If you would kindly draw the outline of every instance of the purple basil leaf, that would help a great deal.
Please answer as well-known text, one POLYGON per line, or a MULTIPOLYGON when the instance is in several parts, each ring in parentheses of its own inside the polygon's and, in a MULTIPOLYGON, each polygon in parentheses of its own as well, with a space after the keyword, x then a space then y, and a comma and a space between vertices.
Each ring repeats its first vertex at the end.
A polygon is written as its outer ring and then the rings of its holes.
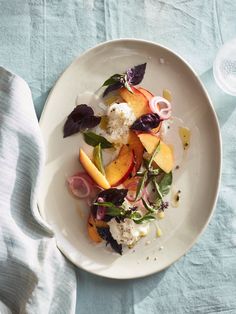
POLYGON ((107 243, 111 245, 112 249, 119 254, 122 255, 122 245, 117 243, 117 242, 112 236, 112 235, 108 237, 106 241, 107 241, 107 243))
POLYGON ((108 243, 106 244, 110 244, 114 251, 115 251, 121 255, 122 255, 122 245, 117 243, 117 241, 113 238, 109 229, 109 228, 108 228, 101 227, 97 228, 98 233, 102 239, 103 239, 108 243))
POLYGON ((108 235, 110 232, 109 227, 97 227, 98 234, 99 234, 102 239, 106 240, 108 236, 108 235))
POLYGON ((86 116, 93 116, 94 114, 94 113, 93 109, 85 104, 80 104, 79 106, 78 104, 70 114, 68 117, 72 117, 73 119, 77 121, 79 119, 86 116))
POLYGON ((80 132, 80 131, 88 128, 92 128, 99 124, 102 118, 94 116, 94 112, 93 109, 85 104, 79 104, 81 105, 77 105, 69 115, 65 123, 63 131, 64 135, 64 138, 76 133, 80 132))
POLYGON ((127 75, 127 82, 132 85, 136 85, 140 83, 143 79, 145 73, 146 67, 146 63, 145 63, 132 67, 134 68, 129 68, 126 73, 127 75))
POLYGON ((98 196, 98 197, 102 197, 104 200, 104 202, 110 202, 117 206, 119 206, 123 203, 126 196, 127 196, 128 190, 126 189, 121 189, 111 188, 106 190, 105 190, 99 193, 98 196))
POLYGON ((81 129, 81 123, 80 119, 79 121, 73 121, 75 120, 71 117, 68 117, 66 122, 64 126, 63 132, 64 134, 64 138, 74 134, 80 131, 81 129))
POLYGON ((99 124, 101 120, 101 117, 95 116, 86 116, 88 117, 84 117, 81 122, 81 130, 89 129, 93 128, 99 124))
POLYGON ((109 85, 105 90, 103 94, 103 96, 104 98, 107 94, 120 88, 124 85, 123 84, 122 82, 116 82, 116 83, 109 85))
POLYGON ((143 115, 135 121, 131 127, 132 130, 141 131, 147 131, 152 129, 156 127, 160 124, 161 121, 159 115, 155 113, 149 113, 151 114, 147 114, 143 115))

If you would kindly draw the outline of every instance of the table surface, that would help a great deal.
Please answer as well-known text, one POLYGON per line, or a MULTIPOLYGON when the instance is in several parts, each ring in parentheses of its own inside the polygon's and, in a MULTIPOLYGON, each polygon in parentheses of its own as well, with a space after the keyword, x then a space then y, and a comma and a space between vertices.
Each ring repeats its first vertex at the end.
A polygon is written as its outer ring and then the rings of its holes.
POLYGON ((107 40, 119 38, 137 38, 150 40, 164 45, 174 50, 187 60, 197 73, 205 85, 212 99, 219 120, 223 142, 223 163, 221 189, 215 212, 210 224, 195 246, 181 259, 165 271, 143 279, 124 281, 109 280, 92 275, 78 269, 77 313, 123 313, 127 314, 156 313, 236 313, 236 193, 236 166, 235 162, 236 148, 236 140, 235 125, 236 121, 235 98, 225 95, 215 84, 212 72, 212 64, 217 51, 222 44, 236 35, 236 2, 229 0, 188 0, 184 1, 160 0, 120 0, 21 0, 0 0, 0 63, 24 78, 28 83, 32 92, 36 111, 39 118, 48 94, 58 77, 74 58, 87 49, 107 40))

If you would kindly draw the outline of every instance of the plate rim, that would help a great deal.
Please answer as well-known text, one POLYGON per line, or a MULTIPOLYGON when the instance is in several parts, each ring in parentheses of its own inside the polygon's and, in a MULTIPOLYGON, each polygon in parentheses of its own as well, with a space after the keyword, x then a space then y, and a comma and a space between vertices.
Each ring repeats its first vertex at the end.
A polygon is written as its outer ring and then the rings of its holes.
MULTIPOLYGON (((197 82, 201 88, 208 102, 209 107, 216 126, 217 144, 218 153, 219 161, 219 166, 217 170, 217 186, 212 207, 209 215, 207 219, 203 225, 200 231, 191 243, 186 248, 180 256, 165 265, 165 266, 158 270, 151 271, 151 272, 135 276, 128 276, 120 278, 121 277, 107 275, 98 273, 95 271, 85 268, 77 263, 75 259, 67 254, 66 250, 59 244, 55 234, 55 240, 57 247, 67 259, 71 262, 77 267, 91 274, 96 275, 100 277, 121 280, 125 280, 142 278, 150 276, 154 274, 159 273, 168 268, 175 263, 190 251, 192 247, 196 244, 200 237, 204 232, 213 216, 216 206, 217 200, 219 195, 221 179, 222 169, 222 141, 220 127, 216 112, 213 105, 212 101, 203 83, 198 76, 196 72, 188 62, 184 58, 174 51, 164 45, 160 44, 156 42, 143 39, 131 38, 121 38, 119 39, 114 39, 103 42, 96 45, 86 50, 76 57, 74 59, 65 69, 59 76, 50 91, 45 102, 39 121, 40 129, 42 129, 42 124, 44 120, 47 109, 48 104, 51 98, 53 92, 55 88, 59 81, 66 71, 76 63, 80 61, 81 58, 88 53, 92 52, 99 48, 102 48, 103 46, 110 45, 114 43, 130 42, 142 44, 146 44, 161 48, 165 50, 179 59, 192 73, 197 82)), ((39 213, 43 220, 46 226, 49 227, 48 223, 44 219, 40 209, 39 204, 38 207, 39 213)))

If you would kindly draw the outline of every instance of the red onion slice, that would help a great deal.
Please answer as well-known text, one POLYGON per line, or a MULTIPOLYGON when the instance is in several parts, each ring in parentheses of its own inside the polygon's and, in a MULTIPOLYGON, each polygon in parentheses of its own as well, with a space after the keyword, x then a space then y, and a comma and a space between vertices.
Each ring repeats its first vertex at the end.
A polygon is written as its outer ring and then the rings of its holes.
MULTIPOLYGON (((128 190, 128 192, 126 198, 129 202, 133 202, 135 201, 136 193, 137 188, 139 180, 134 180, 132 181, 125 185, 125 186, 128 190)), ((140 196, 135 203, 135 205, 138 204, 140 205, 139 202, 144 195, 146 195, 147 191, 146 193, 146 187, 144 187, 144 188, 141 195, 140 196)))
POLYGON ((166 99, 162 97, 158 96, 155 96, 151 98, 149 102, 149 106, 152 112, 158 114, 161 120, 165 120, 170 118, 171 114, 171 103, 166 99))
MULTIPOLYGON (((96 215, 96 219, 99 220, 103 220, 105 216, 106 212, 106 208, 103 206, 97 206, 96 215)), ((97 201, 98 203, 100 202, 104 202, 104 199, 102 197, 98 197, 97 201)))
POLYGON ((126 198, 129 202, 134 202, 136 194, 136 191, 139 180, 137 178, 133 178, 130 180, 127 181, 129 182, 124 182, 124 187, 129 190, 128 191, 126 198))
POLYGON ((105 216, 106 212, 106 208, 103 206, 98 206, 96 213, 96 219, 99 220, 103 220, 105 216))
POLYGON ((81 171, 76 173, 71 177, 78 176, 84 178, 88 183, 88 184, 92 186, 93 185, 95 185, 95 183, 91 177, 85 172, 83 171, 81 171))
POLYGON ((126 199, 130 202, 134 202, 135 200, 136 195, 136 191, 130 190, 129 190, 127 194, 126 199))
POLYGON ((67 179, 68 185, 69 183, 69 188, 73 195, 81 199, 86 198, 90 195, 91 189, 89 184, 86 179, 83 176, 77 175, 70 177, 67 179))

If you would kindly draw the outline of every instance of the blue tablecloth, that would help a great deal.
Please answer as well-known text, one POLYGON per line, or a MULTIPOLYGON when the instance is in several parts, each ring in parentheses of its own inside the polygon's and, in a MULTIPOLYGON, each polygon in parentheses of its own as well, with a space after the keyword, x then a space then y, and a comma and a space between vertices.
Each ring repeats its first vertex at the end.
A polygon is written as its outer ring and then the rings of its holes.
POLYGON ((31 88, 36 111, 39 118, 48 93, 63 70, 82 52, 98 43, 111 39, 128 37, 146 39, 163 44, 180 54, 191 64, 207 87, 219 119, 223 141, 223 165, 221 189, 215 213, 207 229, 198 242, 188 254, 164 272, 143 279, 128 281, 116 281, 96 277, 78 269, 77 312, 81 314, 94 313, 140 314, 145 313, 236 313, 236 162, 236 135, 235 131, 236 117, 236 99, 221 92, 214 82, 212 72, 212 64, 218 49, 226 41, 236 36, 236 2, 229 0, 188 0, 184 1, 170 0, 109 0, 0 0, 0 64, 10 69, 25 79, 31 88))

